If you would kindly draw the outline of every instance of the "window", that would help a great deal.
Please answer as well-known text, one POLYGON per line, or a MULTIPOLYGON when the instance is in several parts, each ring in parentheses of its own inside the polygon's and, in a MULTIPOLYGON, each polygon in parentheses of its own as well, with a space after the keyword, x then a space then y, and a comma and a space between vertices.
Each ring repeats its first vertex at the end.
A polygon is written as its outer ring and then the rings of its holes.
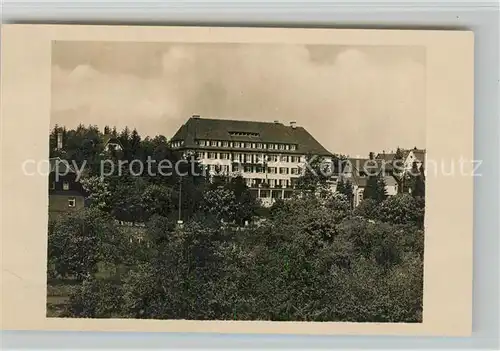
POLYGON ((268 173, 274 174, 277 173, 277 168, 275 167, 268 167, 268 173))
POLYGON ((270 196, 270 191, 268 190, 261 190, 260 193, 260 197, 263 198, 269 198, 270 196))
POLYGON ((298 175, 299 173, 299 169, 297 168, 291 168, 291 174, 294 175, 298 175))
POLYGON ((225 159, 229 159, 229 155, 230 157, 229 153, 220 153, 220 159, 227 160, 225 159))
POLYGON ((282 167, 280 169, 280 174, 288 174, 289 172, 288 168, 282 167))
POLYGON ((76 199, 75 197, 71 197, 69 198, 68 199, 68 207, 72 208, 76 207, 76 199))
POLYGON ((235 166, 234 164, 232 168, 233 172, 240 172, 240 168, 239 165, 236 164, 235 166))
POLYGON ((199 143, 200 146, 206 146, 206 141, 204 140, 200 140, 199 143))
POLYGON ((256 145, 258 149, 262 149, 262 145, 263 147, 262 143, 257 143, 256 145))
POLYGON ((251 173, 253 172, 252 166, 245 166, 244 168, 244 172, 251 173))
POLYGON ((274 150, 274 144, 268 144, 268 149, 272 150, 273 148, 274 150))
POLYGON ((69 183, 68 181, 64 181, 63 184, 63 190, 69 190, 69 183))
POLYGON ((290 150, 295 151, 297 149, 296 145, 290 145, 290 150))
POLYGON ((285 148, 283 144, 280 144, 279 147, 280 150, 284 150, 284 148, 285 148))
POLYGON ((281 157, 281 161, 284 162, 288 162, 289 158, 289 157, 285 155, 281 157))
POLYGON ((217 153, 213 152, 209 152, 208 154, 208 158, 211 159, 216 159, 217 157, 217 153))
POLYGON ((228 141, 224 141, 223 143, 223 147, 229 147, 229 142, 228 141))
POLYGON ((197 152, 196 155, 197 159, 200 160, 204 158, 205 154, 204 152, 197 152))
POLYGON ((217 146, 217 141, 211 141, 211 146, 217 146))
POLYGON ((253 155, 251 154, 245 154, 245 162, 250 163, 254 162, 253 161, 253 155))
POLYGON ((234 147, 239 148, 240 146, 240 142, 234 142, 234 147))
POLYGON ((268 161, 273 162, 277 162, 278 160, 278 155, 269 155, 268 157, 268 161))

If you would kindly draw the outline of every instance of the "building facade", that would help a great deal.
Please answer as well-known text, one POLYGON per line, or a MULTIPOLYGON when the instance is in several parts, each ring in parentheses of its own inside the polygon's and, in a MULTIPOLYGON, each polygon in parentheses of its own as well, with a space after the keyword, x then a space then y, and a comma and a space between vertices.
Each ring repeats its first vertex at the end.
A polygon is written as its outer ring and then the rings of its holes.
POLYGON ((58 157, 50 158, 49 191, 49 216, 55 216, 66 213, 79 210, 85 206, 85 201, 84 190, 79 182, 76 181, 76 173, 69 164, 58 157))
POLYGON ((185 154, 194 153, 202 166, 206 167, 210 175, 242 176, 254 195, 260 199, 265 206, 271 205, 276 199, 289 198, 292 194, 297 180, 302 173, 308 156, 315 155, 322 158, 324 162, 331 162, 333 155, 328 151, 306 130, 292 122, 288 125, 283 124, 278 121, 270 122, 244 121, 203 118, 195 114, 183 125, 171 139, 171 144, 174 149, 181 151, 185 154))

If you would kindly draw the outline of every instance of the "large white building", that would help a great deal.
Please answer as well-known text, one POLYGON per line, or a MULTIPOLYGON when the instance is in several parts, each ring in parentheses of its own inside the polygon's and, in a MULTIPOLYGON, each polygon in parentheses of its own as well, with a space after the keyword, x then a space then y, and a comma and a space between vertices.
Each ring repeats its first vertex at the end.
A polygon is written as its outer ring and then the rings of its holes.
POLYGON ((188 153, 195 153, 201 164, 207 167, 212 175, 217 173, 232 176, 241 175, 254 194, 261 199, 264 205, 271 205, 276 199, 291 197, 297 178, 301 175, 307 156, 316 155, 322 158, 326 162, 331 161, 333 155, 328 151, 307 131, 293 122, 286 125, 278 121, 268 122, 245 121, 205 118, 194 115, 183 125, 171 139, 171 144, 174 149, 188 153))

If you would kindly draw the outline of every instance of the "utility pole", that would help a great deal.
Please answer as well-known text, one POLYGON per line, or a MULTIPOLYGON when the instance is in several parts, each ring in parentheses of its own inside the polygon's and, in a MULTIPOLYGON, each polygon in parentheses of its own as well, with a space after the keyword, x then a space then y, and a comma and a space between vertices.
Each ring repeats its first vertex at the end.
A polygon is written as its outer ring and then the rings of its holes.
POLYGON ((182 208, 181 210, 182 202, 182 175, 180 175, 179 178, 179 193, 178 212, 178 220, 177 222, 180 227, 183 223, 182 218, 182 208))

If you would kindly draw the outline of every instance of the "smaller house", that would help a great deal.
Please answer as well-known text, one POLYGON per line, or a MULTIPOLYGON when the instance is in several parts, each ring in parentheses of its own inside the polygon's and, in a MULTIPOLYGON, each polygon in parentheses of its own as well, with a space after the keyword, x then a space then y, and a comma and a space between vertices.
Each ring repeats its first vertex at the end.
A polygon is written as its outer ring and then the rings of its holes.
POLYGON ((78 210, 84 207, 85 199, 85 192, 81 184, 77 180, 77 173, 67 161, 63 160, 58 157, 49 159, 50 166, 49 181, 49 215, 57 215, 78 210))
POLYGON ((103 137, 103 147, 105 152, 119 151, 123 151, 123 147, 121 143, 117 137, 108 134, 103 137))
POLYGON ((393 167, 389 159, 379 158, 372 159, 366 158, 350 158, 345 161, 342 173, 342 178, 351 183, 353 192, 353 206, 355 207, 359 205, 363 199, 363 194, 367 184, 368 178, 373 175, 378 175, 382 173, 384 179, 386 192, 388 196, 392 196, 398 194, 398 184, 393 175, 393 167))
MULTIPOLYGON (((426 156, 426 149, 419 149, 415 147, 412 149, 401 149, 403 156, 403 168, 406 172, 412 169, 414 162, 416 162, 418 168, 423 165, 425 166, 426 156)), ((389 153, 381 152, 376 157, 377 160, 382 160, 390 164, 393 163, 397 153, 389 153)))

